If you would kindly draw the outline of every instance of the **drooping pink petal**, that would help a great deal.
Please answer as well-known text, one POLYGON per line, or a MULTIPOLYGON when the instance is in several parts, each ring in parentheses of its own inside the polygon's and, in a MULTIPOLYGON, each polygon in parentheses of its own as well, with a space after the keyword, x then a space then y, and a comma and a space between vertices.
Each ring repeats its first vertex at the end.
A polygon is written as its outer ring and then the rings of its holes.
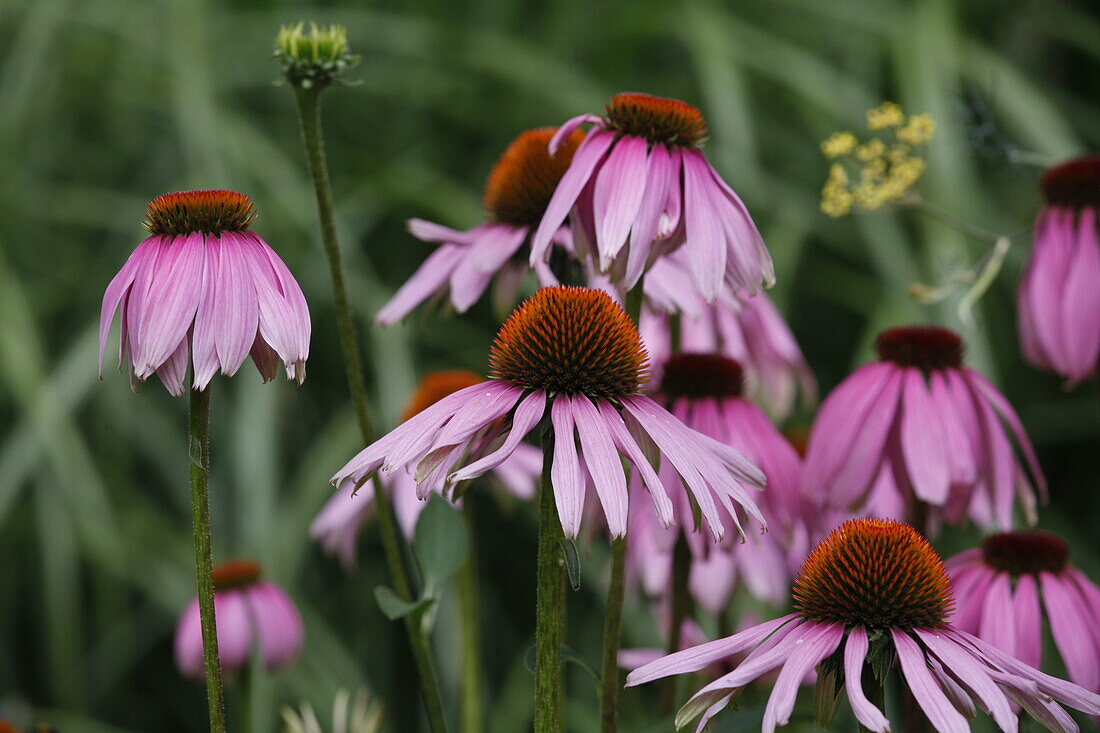
POLYGON ((726 271, 727 248, 721 221, 716 214, 709 193, 709 173, 705 160, 692 153, 683 153, 684 193, 684 215, 686 239, 685 252, 695 280, 704 299, 711 302, 720 290, 726 271))
MULTIPOLYGON (((219 368, 220 363, 216 347, 216 339, 219 331, 224 325, 216 310, 216 302, 220 285, 218 281, 219 275, 221 252, 224 248, 222 242, 213 237, 207 242, 200 298, 196 313, 192 335, 193 389, 204 390, 219 368)), ((256 332, 255 327, 249 337, 246 348, 250 347, 254 340, 256 332)))
POLYGON ((1016 644, 1014 656, 1029 666, 1039 668, 1041 664, 1042 634, 1042 624, 1037 587, 1032 575, 1022 575, 1017 580, 1014 592, 1011 616, 1015 621, 1015 630, 1016 644))
POLYGON ((570 398, 573 417, 588 470, 604 511, 612 538, 622 537, 626 534, 628 499, 626 479, 621 462, 613 441, 606 431, 605 421, 592 403, 583 395, 576 395, 570 398))
POLYGON ((545 411, 546 396, 544 392, 536 390, 529 393, 518 405, 512 419, 512 425, 504 441, 497 450, 457 470, 449 477, 448 482, 454 484, 475 478, 499 466, 517 450, 525 436, 539 423, 545 411))
POLYGON ((1100 652, 1092 631, 1097 622, 1084 608, 1080 597, 1072 586, 1050 572, 1042 572, 1039 577, 1047 617, 1055 643, 1064 662, 1070 679, 1085 689, 1100 690, 1100 652))
POLYGON ((632 136, 624 136, 616 144, 601 167, 595 179, 593 204, 600 269, 606 271, 626 242, 635 220, 646 189, 648 144, 646 140, 632 136))
POLYGON ((531 241, 530 264, 545 258, 555 232, 559 228, 595 171, 616 139, 615 133, 599 131, 593 130, 578 148, 569 167, 559 182, 531 241))
POLYGON ((652 498, 657 518, 667 529, 674 521, 673 506, 659 477, 651 464, 626 427, 618 411, 605 400, 597 400, 597 404, 609 433, 617 448, 634 466, 652 498))
POLYGON ((303 624, 298 610, 286 593, 273 583, 263 582, 244 590, 244 594, 252 615, 257 641, 264 665, 268 671, 286 666, 296 659, 301 650, 303 641, 303 624))
POLYGON ((551 479, 553 485, 557 509, 563 530, 567 538, 575 539, 579 532, 584 503, 585 487, 577 452, 572 409, 568 398, 559 397, 552 402, 551 417, 554 430, 554 449, 551 479))
POLYGON ((863 627, 853 626, 849 632, 844 652, 844 664, 845 686, 850 705, 858 721, 867 729, 876 733, 889 733, 890 725, 884 714, 867 698, 862 687, 862 676, 864 663, 869 647, 869 643, 866 631, 863 627))
MULTIPOLYGON (((254 244, 266 257, 289 311, 290 340, 292 348, 288 361, 292 364, 303 364, 308 359, 311 333, 311 321, 307 303, 299 285, 285 264, 269 245, 251 231, 245 232, 242 236, 250 239, 254 244)), ((303 379, 298 379, 299 385, 303 379)))
MULTIPOLYGON (((137 273, 142 263, 151 256, 155 257, 160 240, 160 236, 154 236, 143 241, 134 251, 108 285, 104 293, 101 306, 99 340, 99 372, 102 377, 104 355, 111 324, 117 309, 134 282, 137 273)), ((125 334, 121 337, 125 340, 125 334)))
POLYGON ((562 143, 570 137, 573 132, 583 124, 588 124, 599 125, 603 122, 599 116, 590 113, 586 113, 571 118, 562 124, 551 138, 548 145, 549 152, 551 156, 556 155, 557 151, 562 143))
POLYGON ((230 673, 236 672, 247 664, 251 653, 253 638, 253 624, 252 615, 242 591, 233 589, 215 591, 215 612, 219 655, 223 671, 230 673))
POLYGON ((442 288, 449 280, 451 274, 461 261, 463 254, 462 248, 452 244, 443 244, 428 256, 413 275, 375 315, 375 322, 381 325, 390 326, 400 320, 442 288))
POLYGON ((650 245, 657 238, 660 219, 664 211, 670 185, 674 175, 678 176, 678 171, 673 171, 671 158, 665 146, 655 146, 649 153, 645 181, 646 187, 638 208, 636 219, 630 234, 630 246, 624 284, 628 288, 633 288, 644 271, 650 245))
POLYGON ((197 598, 193 598, 185 608, 177 624, 174 640, 175 659, 177 667, 184 676, 201 679, 204 675, 204 665, 199 603, 197 598))
POLYGON ((805 676, 819 663, 834 652, 844 635, 845 629, 843 624, 821 624, 815 626, 802 640, 801 644, 795 647, 786 661, 774 685, 765 710, 762 725, 762 733, 773 733, 777 725, 786 725, 794 707, 797 691, 805 676))
POLYGON ((1012 598, 1012 579, 1006 572, 997 572, 985 592, 979 636, 1009 654, 1016 656, 1015 624, 1007 622, 1011 617, 1013 603, 1012 598))
POLYGON ((953 485, 971 485, 975 480, 977 471, 973 454, 965 428, 955 408, 946 378, 941 371, 932 371, 929 380, 929 390, 933 411, 937 416, 947 454, 947 462, 950 469, 951 481, 953 485))
POLYGON ((184 382, 186 375, 189 356, 189 340, 185 337, 167 359, 157 368, 156 373, 160 380, 171 395, 178 397, 186 393, 186 388, 184 382))
POLYGON ((699 645, 667 656, 634 670, 627 677, 626 686, 635 686, 668 676, 699 671, 711 664, 755 646, 787 623, 800 621, 798 614, 789 614, 747 629, 732 636, 699 645))
POLYGON ((964 373, 966 381, 977 388, 981 395, 985 397, 993 406, 1001 417, 1009 426, 1016 440, 1016 444, 1026 460, 1032 477, 1039 489, 1042 496, 1046 496, 1048 492, 1047 483, 1038 461, 1037 455, 1015 410, 1004 396, 980 373, 972 369, 965 369, 964 373))
POLYGON ((968 722, 955 708, 929 672, 924 656, 919 646, 903 631, 891 628, 891 635, 906 683, 917 702, 929 720, 939 733, 969 733, 970 729, 968 722))
POLYGON ((136 376, 143 379, 160 367, 176 350, 192 326, 201 292, 204 261, 204 234, 194 234, 172 238, 169 251, 157 265, 156 271, 151 274, 148 297, 144 300, 134 356, 136 376))
POLYGON ((915 368, 904 369, 900 421, 900 438, 908 476, 916 497, 933 505, 942 505, 946 500, 951 477, 945 438, 935 407, 920 370, 915 368))
POLYGON ((915 633, 942 663, 948 671, 967 686, 1004 731, 1013 731, 1017 730, 1016 717, 1005 695, 989 676, 985 668, 963 649, 942 636, 935 630, 916 629, 915 633))

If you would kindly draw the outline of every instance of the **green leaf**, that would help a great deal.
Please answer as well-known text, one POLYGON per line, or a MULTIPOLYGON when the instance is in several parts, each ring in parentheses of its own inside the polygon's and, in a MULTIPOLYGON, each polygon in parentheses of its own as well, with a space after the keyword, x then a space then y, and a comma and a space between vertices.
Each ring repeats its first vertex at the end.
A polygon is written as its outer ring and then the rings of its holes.
POLYGON ((843 697, 844 690, 843 683, 843 669, 840 664, 840 658, 839 654, 835 654, 817 666, 817 678, 814 692, 815 712, 815 724, 819 727, 825 729, 829 728, 835 716, 843 697))
POLYGON ((435 600, 434 596, 426 596, 415 602, 402 600, 389 586, 377 586, 374 590, 375 598, 383 614, 390 620, 398 620, 410 614, 418 614, 427 610, 435 600))
POLYGON ((562 551, 569 581, 573 591, 578 591, 581 586, 581 571, 580 567, 579 554, 575 544, 572 540, 563 538, 558 540, 559 545, 562 551))
MULTIPOLYGON (((574 664, 583 670, 593 681, 596 687, 598 693, 601 688, 601 675, 577 652, 567 645, 562 645, 560 649, 561 661, 563 665, 569 663, 574 664)), ((524 665, 530 673, 534 674, 535 670, 535 646, 530 646, 527 651, 524 658, 524 665)))
POLYGON ((424 579, 424 597, 434 597, 439 588, 462 566, 468 554, 469 540, 465 523, 447 501, 438 495, 433 495, 420 516, 415 531, 413 550, 424 579))

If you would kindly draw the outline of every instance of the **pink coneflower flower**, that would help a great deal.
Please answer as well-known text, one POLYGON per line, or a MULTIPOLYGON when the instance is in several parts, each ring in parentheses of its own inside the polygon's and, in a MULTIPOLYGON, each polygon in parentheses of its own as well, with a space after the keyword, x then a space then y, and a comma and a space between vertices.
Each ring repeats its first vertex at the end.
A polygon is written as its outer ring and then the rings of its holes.
POLYGON ((651 495, 662 523, 673 523, 673 504, 646 455, 660 455, 677 471, 716 540, 723 538, 725 526, 717 506, 721 505, 738 528, 735 503, 759 521, 764 520, 745 486, 762 487, 764 475, 737 451, 686 427, 651 399, 639 393, 646 376, 647 357, 636 328, 622 309, 603 291, 574 287, 542 288, 518 307, 502 326, 490 351, 490 380, 454 393, 401 425, 357 455, 333 477, 335 484, 348 480, 358 485, 377 472, 415 465, 419 496, 478 476, 498 466, 515 452, 525 436, 544 420, 553 440, 552 485, 563 532, 572 539, 579 533, 587 475, 594 486, 613 538, 624 535, 628 523, 628 490, 620 454, 634 465, 651 495))
MULTIPOLYGON (((223 672, 231 674, 247 667, 254 647, 258 651, 265 668, 270 671, 288 666, 299 656, 303 642, 303 626, 298 610, 288 595, 275 584, 260 579, 261 569, 254 561, 240 560, 217 566, 213 571, 218 646, 223 672)), ((198 598, 193 598, 181 616, 175 633, 175 652, 177 666, 184 675, 198 679, 204 676, 203 648, 198 598)))
POLYGON ((627 678, 628 687, 671 675, 694 672, 739 653, 752 650, 735 669, 699 690, 677 714, 678 727, 702 715, 700 729, 750 682, 775 669, 781 669, 764 712, 762 730, 769 732, 789 721, 801 679, 813 669, 834 679, 834 687, 825 691, 830 704, 838 693, 845 690, 857 720, 867 729, 881 733, 891 730, 881 704, 870 701, 863 681, 868 678, 881 691, 882 679, 876 681, 869 659, 897 661, 910 692, 934 728, 942 733, 968 732, 968 718, 978 706, 990 714, 1001 730, 1015 732, 1019 725, 1011 703, 1020 704, 1043 725, 1056 731, 1077 731, 1074 721, 1056 701, 1092 714, 1100 713, 1100 696, 1078 686, 1043 674, 982 640, 947 623, 952 601, 950 583, 943 563, 931 546, 911 526, 891 520, 857 519, 838 527, 808 556, 791 592, 795 612, 725 638, 672 654, 635 670, 627 678))
MULTIPOLYGON (((524 275, 528 271, 529 235, 540 221, 555 190, 583 137, 578 130, 564 137, 555 153, 549 153, 548 146, 556 128, 541 128, 524 132, 511 143, 497 162, 486 183, 483 202, 491 220, 465 232, 419 219, 409 220, 409 230, 418 239, 441 244, 376 315, 375 320, 382 325, 393 325, 434 295, 447 293, 455 310, 462 314, 479 300, 490 282, 495 282, 496 301, 508 309, 513 305, 524 275)), ((541 259, 533 265, 541 285, 557 285, 558 281, 547 264, 541 259)), ((567 230, 557 230, 551 234, 553 242, 568 249, 569 238, 567 230)))
POLYGON ((611 273, 613 280, 630 289, 659 255, 682 248, 696 286, 709 302, 726 286, 755 293, 762 283, 770 287, 775 280, 771 258, 744 204, 707 161, 698 146, 706 136, 706 124, 699 109, 680 101, 631 92, 614 95, 601 117, 585 113, 562 124, 550 144, 551 153, 582 124, 592 124, 549 203, 532 241, 531 264, 546 260, 554 234, 569 215, 577 253, 589 259, 595 271, 611 273))
MULTIPOLYGON (((791 571, 785 557, 788 550, 800 561, 808 549, 807 505, 799 490, 800 459, 792 446, 772 424, 760 408, 743 397, 743 371, 739 362, 717 354, 679 353, 665 362, 656 396, 683 424, 739 451, 761 469, 766 478, 766 489, 760 496, 761 509, 771 531, 767 535, 749 536, 740 544, 727 543, 711 549, 695 535, 686 535, 692 558, 689 586, 695 599, 710 613, 717 613, 727 605, 735 578, 740 576, 751 594, 760 599, 777 604, 784 600, 791 571)), ((655 558, 642 541, 627 551, 643 576, 649 576, 651 584, 658 567, 666 569, 658 587, 668 588, 667 576, 676 535, 653 526, 658 541, 664 538, 663 549, 655 558)), ((680 513, 691 513, 688 497, 681 495, 680 513)))
POLYGON ((193 365, 193 389, 204 390, 217 371, 232 377, 250 354, 265 382, 274 378, 280 359, 290 379, 303 382, 311 330, 309 313, 302 291, 279 256, 248 227, 256 216, 251 198, 225 189, 165 194, 148 203, 143 224, 152 236, 142 241, 105 290, 101 310, 99 367, 101 376, 107 339, 116 310, 121 311, 120 368, 125 361, 132 377, 142 382, 155 372, 172 395, 182 396, 189 360, 193 365))
POLYGON ((883 330, 874 343, 881 360, 860 367, 834 390, 823 403, 811 429, 802 477, 804 490, 832 507, 919 519, 930 508, 930 518, 958 522, 969 516, 975 523, 1011 528, 1016 495, 1029 521, 1034 521, 1034 483, 1045 498, 1046 484, 1030 442, 1012 406, 984 376, 963 365, 963 342, 956 333, 930 325, 883 330), (1030 479, 1015 454, 1005 424, 1027 462, 1030 479))
POLYGON ((1018 320, 1022 350, 1027 360, 1036 367, 1058 373, 1072 386, 1094 375, 1100 355, 1100 245, 1098 230, 1100 203, 1100 155, 1075 159, 1050 169, 1043 175, 1042 188, 1046 203, 1036 221, 1033 249, 1019 285, 1018 300, 1018 320))
POLYGON ((646 303, 642 310, 639 327, 651 356, 655 373, 674 351, 708 352, 720 353, 738 361, 744 367, 747 392, 759 395, 775 417, 781 420, 789 415, 800 390, 804 404, 813 404, 817 398, 816 381, 789 327, 769 297, 763 291, 754 296, 724 291, 711 303, 707 303, 692 286, 678 255, 662 258, 652 267, 644 283, 646 303), (680 314, 678 343, 673 344, 672 314, 680 314))
MULTIPOLYGON (((359 529, 374 508, 374 485, 369 481, 357 491, 354 482, 344 481, 311 523, 310 533, 327 551, 337 554, 346 566, 353 564, 359 529)), ((541 468, 541 452, 533 446, 520 444, 512 455, 493 470, 493 474, 506 490, 524 500, 533 498, 541 468)), ((482 377, 470 371, 454 370, 431 373, 422 380, 411 397, 400 422, 407 421, 443 398, 457 391, 484 382, 482 377)), ((390 493, 399 526, 406 537, 411 540, 419 517, 426 503, 417 497, 415 476, 406 469, 399 469, 388 476, 382 486, 390 493)))
POLYGON ((1079 570, 1069 564, 1069 547, 1065 541, 1053 534, 1035 531, 996 534, 986 538, 981 547, 965 551, 947 561, 958 603, 953 620, 954 626, 977 636, 1030 666, 1040 667, 1043 629, 1040 599, 1045 610, 1047 622, 1070 679, 1086 689, 1100 692, 1100 589, 1079 570))

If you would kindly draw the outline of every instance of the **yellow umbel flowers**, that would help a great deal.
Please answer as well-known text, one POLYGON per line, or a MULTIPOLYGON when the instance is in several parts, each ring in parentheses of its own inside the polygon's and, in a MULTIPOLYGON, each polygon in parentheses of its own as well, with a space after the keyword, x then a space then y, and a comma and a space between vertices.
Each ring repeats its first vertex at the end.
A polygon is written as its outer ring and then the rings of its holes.
POLYGON ((925 169, 925 161, 915 151, 915 147, 927 143, 935 133, 935 123, 928 114, 906 116, 900 106, 892 102, 886 103, 867 111, 867 129, 881 133, 862 142, 852 132, 836 132, 820 144, 826 158, 834 161, 822 190, 821 210, 832 218, 850 214, 854 207, 866 210, 874 210, 902 198, 919 179, 925 169))

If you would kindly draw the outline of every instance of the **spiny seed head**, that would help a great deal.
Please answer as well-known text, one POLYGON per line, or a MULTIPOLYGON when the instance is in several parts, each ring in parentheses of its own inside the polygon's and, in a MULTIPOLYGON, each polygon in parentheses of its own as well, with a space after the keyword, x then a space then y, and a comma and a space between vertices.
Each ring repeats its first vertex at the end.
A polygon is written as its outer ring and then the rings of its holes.
POLYGON ((743 393, 744 371, 739 362, 719 354, 701 353, 679 353, 670 357, 663 367, 659 393, 669 399, 674 400, 682 397, 692 399, 740 397, 743 393))
POLYGON ((290 84, 304 88, 323 87, 339 81, 343 74, 358 63, 360 57, 350 52, 346 28, 341 25, 320 26, 310 22, 308 32, 303 21, 293 25, 286 25, 281 27, 276 38, 274 56, 281 66, 284 75, 290 84))
POLYGON ((552 157, 549 152, 549 143, 557 128, 548 127, 524 131, 511 143, 496 163, 487 180, 483 200, 484 206, 496 221, 517 226, 538 226, 554 191, 569 165, 577 148, 585 135, 576 129, 560 146, 552 157))
POLYGON ((228 231, 242 231, 247 229, 257 216, 252 200, 244 194, 227 190, 194 190, 161 195, 147 204, 143 226, 153 235, 183 235, 195 233, 218 234, 228 231))
POLYGON ((603 291, 580 287, 560 287, 541 288, 513 312, 501 327, 489 354, 490 376, 525 388, 554 394, 585 395, 589 397, 614 399, 637 394, 647 377, 648 357, 637 329, 623 309, 603 291))
POLYGON ((1100 155, 1095 155, 1077 158, 1051 168, 1046 171, 1041 180, 1043 194, 1048 204, 1075 209, 1087 207, 1100 207, 1100 155))
POLYGON ((468 370, 448 370, 429 373, 420 382, 407 403, 401 417, 401 422, 406 421, 451 394, 484 381, 480 375, 468 370))
POLYGON ((903 367, 917 367, 926 373, 933 371, 961 367, 964 345, 960 336, 949 330, 933 326, 910 326, 890 329, 881 332, 876 339, 875 348, 881 359, 892 362, 903 367))
POLYGON ((1027 575, 1036 575, 1043 572, 1060 573, 1067 567, 1069 558, 1069 547, 1065 540, 1051 533, 1040 531, 1016 531, 992 535, 985 539, 982 545, 982 557, 986 565, 994 569, 1007 572, 1014 576, 1027 575))
POLYGON ((949 581, 943 562, 925 538, 907 524, 891 520, 857 519, 846 522, 835 529, 807 557, 793 587, 793 608, 807 619, 861 626, 872 629, 903 629, 936 627, 944 624, 953 603, 949 581))
POLYGON ((706 121, 698 108, 679 100, 658 97, 642 93, 621 93, 614 96, 605 107, 604 121, 607 126, 625 134, 643 138, 653 145, 662 144, 668 146, 695 147, 705 139, 707 132, 706 121))
POLYGON ((257 562, 250 560, 235 560, 215 566, 212 570, 213 583, 216 590, 240 589, 253 585, 258 581, 261 574, 261 567, 257 562))

